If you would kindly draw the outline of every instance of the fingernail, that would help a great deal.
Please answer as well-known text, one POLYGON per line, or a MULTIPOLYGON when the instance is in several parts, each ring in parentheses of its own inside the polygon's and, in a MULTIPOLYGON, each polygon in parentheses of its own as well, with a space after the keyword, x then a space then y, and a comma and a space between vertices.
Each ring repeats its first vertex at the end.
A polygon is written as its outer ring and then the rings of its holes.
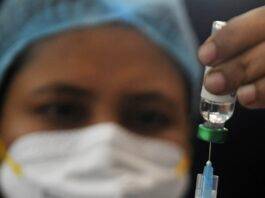
POLYGON ((256 89, 254 85, 245 85, 247 86, 240 87, 237 92, 238 97, 242 104, 243 103, 244 105, 248 105, 254 102, 255 102, 256 96, 256 89))
POLYGON ((202 63, 202 64, 206 65, 209 64, 215 60, 217 55, 217 50, 216 46, 213 42, 209 42, 205 44, 204 44, 200 47, 198 55, 199 55, 199 58, 202 63))
POLYGON ((222 73, 218 72, 210 74, 207 77, 206 75, 205 84, 206 89, 210 91, 211 92, 216 93, 220 93, 224 91, 225 89, 226 82, 225 78, 222 73))

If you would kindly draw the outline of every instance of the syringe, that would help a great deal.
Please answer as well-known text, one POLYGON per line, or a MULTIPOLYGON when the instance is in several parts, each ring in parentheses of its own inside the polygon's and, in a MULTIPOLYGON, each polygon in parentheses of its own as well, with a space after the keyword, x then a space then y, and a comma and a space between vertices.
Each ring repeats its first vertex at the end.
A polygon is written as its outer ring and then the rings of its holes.
POLYGON ((196 185, 195 198, 216 198, 217 194, 218 182, 218 176, 214 175, 213 172, 214 172, 213 169, 211 161, 207 161, 207 162, 204 168, 203 174, 198 174, 197 177, 196 185))

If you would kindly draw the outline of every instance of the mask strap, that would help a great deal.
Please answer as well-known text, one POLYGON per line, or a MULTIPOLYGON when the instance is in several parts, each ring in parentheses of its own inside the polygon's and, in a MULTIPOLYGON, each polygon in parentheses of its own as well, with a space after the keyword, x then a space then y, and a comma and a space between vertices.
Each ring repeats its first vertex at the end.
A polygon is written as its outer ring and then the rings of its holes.
POLYGON ((0 139, 0 161, 5 161, 7 165, 15 175, 19 177, 22 176, 22 168, 20 164, 15 161, 7 151, 6 146, 2 139, 0 139))
POLYGON ((190 167, 190 160, 187 154, 184 154, 179 163, 176 167, 175 172, 176 170, 176 175, 178 176, 182 176, 184 175, 189 171, 190 167))

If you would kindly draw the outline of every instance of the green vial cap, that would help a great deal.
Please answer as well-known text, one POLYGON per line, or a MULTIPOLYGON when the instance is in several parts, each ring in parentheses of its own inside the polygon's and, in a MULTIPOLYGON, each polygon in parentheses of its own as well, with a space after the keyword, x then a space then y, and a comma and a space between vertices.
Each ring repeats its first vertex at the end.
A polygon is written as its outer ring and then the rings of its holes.
POLYGON ((199 125, 198 134, 198 138, 204 141, 216 143, 220 143, 218 144, 224 143, 228 135, 228 129, 224 128, 212 128, 208 127, 203 124, 201 124, 199 125))

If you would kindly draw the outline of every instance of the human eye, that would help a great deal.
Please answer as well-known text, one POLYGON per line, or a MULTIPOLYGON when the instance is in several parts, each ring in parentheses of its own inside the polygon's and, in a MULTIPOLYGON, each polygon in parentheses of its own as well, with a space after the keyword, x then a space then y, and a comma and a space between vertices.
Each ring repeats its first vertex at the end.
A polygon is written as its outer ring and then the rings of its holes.
POLYGON ((120 113, 119 115, 121 124, 128 129, 133 132, 139 133, 145 135, 155 135, 158 133, 163 132, 172 126, 177 124, 177 113, 175 108, 171 108, 168 104, 163 103, 163 101, 152 102, 144 100, 139 99, 135 100, 130 100, 125 102, 120 108, 120 113))
POLYGON ((160 110, 156 109, 136 109, 138 110, 128 111, 123 115, 124 119, 124 125, 126 125, 129 129, 143 133, 147 133, 152 132, 152 133, 161 131, 168 128, 171 124, 172 120, 171 116, 164 112, 160 110))
POLYGON ((35 107, 34 112, 36 115, 40 117, 49 124, 55 126, 62 127, 75 126, 79 126, 83 125, 83 123, 89 119, 89 113, 86 107, 86 106, 79 102, 77 102, 71 101, 73 102, 65 101, 52 101, 48 102, 45 102, 35 107))

